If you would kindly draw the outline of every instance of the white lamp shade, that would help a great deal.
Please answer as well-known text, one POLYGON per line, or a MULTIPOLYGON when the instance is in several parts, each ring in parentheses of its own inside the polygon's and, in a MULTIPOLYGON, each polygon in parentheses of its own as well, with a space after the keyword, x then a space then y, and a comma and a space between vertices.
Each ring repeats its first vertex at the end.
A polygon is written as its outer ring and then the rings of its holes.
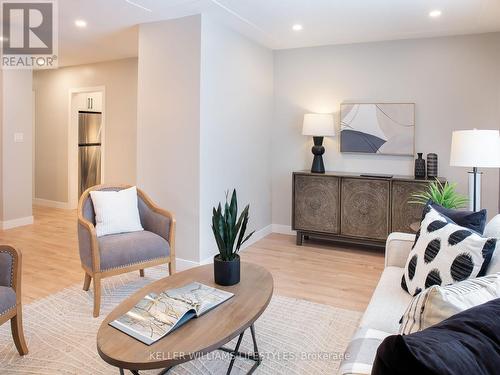
POLYGON ((500 132, 497 130, 479 130, 475 129, 473 130, 454 131, 452 135, 452 140, 450 160, 450 166, 468 167, 495 168, 500 167, 500 132))
POLYGON ((334 120, 332 114, 318 114, 310 113, 304 115, 303 127, 302 134, 310 136, 334 136, 334 120))

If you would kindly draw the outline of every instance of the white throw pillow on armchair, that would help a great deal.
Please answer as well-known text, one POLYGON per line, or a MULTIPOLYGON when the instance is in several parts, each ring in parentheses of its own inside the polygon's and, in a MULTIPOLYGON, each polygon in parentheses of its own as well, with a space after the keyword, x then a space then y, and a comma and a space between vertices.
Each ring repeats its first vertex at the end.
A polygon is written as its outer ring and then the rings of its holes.
POLYGON ((118 191, 90 191, 92 202, 94 207, 96 224, 95 227, 97 237, 112 234, 140 231, 143 230, 140 219, 138 207, 137 191, 136 186, 118 191))

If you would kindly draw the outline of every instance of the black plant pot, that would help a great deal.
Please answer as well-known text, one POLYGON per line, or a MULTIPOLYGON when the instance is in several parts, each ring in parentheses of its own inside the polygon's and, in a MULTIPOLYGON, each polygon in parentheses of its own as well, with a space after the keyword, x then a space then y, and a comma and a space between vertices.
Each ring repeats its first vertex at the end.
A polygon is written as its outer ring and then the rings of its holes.
POLYGON ((240 258, 238 254, 234 260, 226 261, 222 260, 218 254, 214 258, 214 275, 215 283, 219 285, 225 286, 229 286, 237 284, 240 282, 240 258))

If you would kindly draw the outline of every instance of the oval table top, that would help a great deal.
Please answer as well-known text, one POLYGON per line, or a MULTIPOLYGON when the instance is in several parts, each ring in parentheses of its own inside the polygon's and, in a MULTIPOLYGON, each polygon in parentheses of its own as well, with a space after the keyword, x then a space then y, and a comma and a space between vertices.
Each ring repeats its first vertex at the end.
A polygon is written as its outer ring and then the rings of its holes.
POLYGON ((201 266, 183 271, 154 282, 138 291, 118 305, 102 322, 97 335, 97 347, 99 355, 108 363, 119 368, 134 370, 141 370, 167 368, 193 359, 195 355, 208 353, 221 347, 252 325, 263 312, 269 303, 273 293, 273 279, 271 275, 265 268, 251 263, 241 262, 241 281, 236 285, 227 287, 215 284, 213 273, 213 264, 201 266), (127 312, 141 299, 147 294, 153 292, 158 293, 166 290, 180 287, 195 281, 234 293, 233 297, 200 317, 192 319, 187 323, 149 346, 112 327, 109 323, 127 312))

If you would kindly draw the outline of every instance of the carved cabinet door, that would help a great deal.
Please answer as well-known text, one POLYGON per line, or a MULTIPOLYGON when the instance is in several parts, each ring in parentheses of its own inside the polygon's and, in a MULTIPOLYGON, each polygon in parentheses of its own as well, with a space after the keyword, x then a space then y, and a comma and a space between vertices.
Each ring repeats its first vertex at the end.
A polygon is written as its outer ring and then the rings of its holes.
POLYGON ((343 178, 341 189, 341 210, 342 214, 341 219, 341 234, 347 236, 357 237, 370 239, 383 240, 387 238, 389 231, 389 209, 390 181, 352 178, 343 178))
POLYGON ((338 234, 339 230, 339 177, 330 176, 294 175, 293 230, 299 230, 338 234))
POLYGON ((398 232, 415 233, 415 230, 412 229, 411 224, 420 222, 423 209, 422 205, 408 203, 413 193, 419 192, 424 190, 428 187, 428 182, 415 182, 411 181, 407 182, 403 181, 394 181, 392 187, 392 232, 398 232))

